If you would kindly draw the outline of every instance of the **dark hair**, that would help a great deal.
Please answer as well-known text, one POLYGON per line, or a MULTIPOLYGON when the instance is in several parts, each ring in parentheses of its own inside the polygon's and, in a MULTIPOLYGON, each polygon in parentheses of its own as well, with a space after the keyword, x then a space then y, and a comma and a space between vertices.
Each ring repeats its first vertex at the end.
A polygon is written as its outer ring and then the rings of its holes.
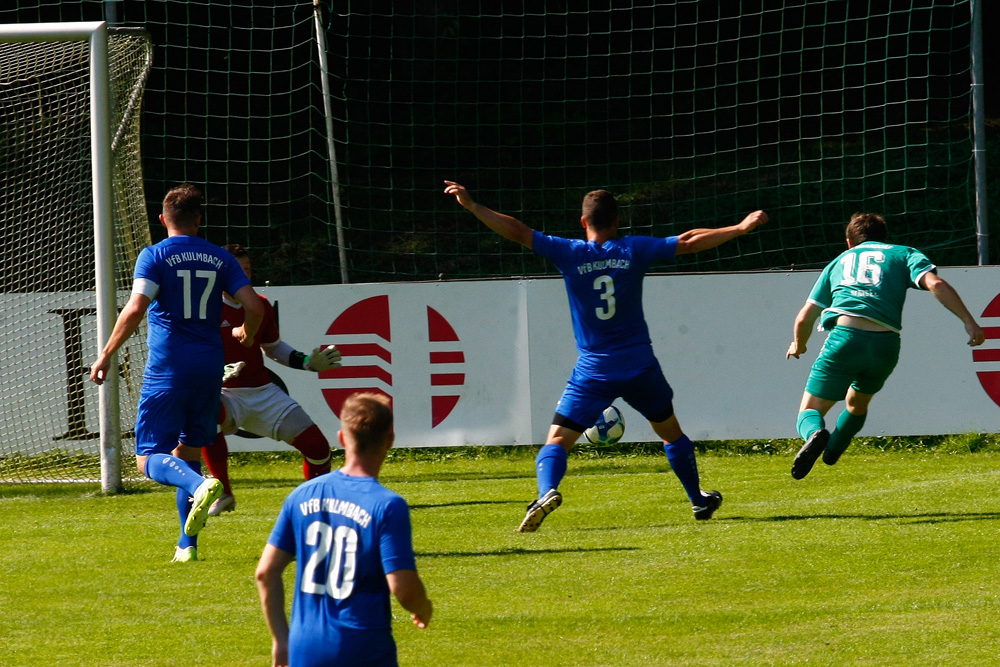
POLYGON ((245 258, 249 259, 250 255, 248 250, 239 244, 228 244, 221 246, 226 250, 230 252, 235 258, 240 259, 245 258))
POLYGON ((611 229, 618 217, 618 204, 613 194, 605 190, 596 190, 588 193, 584 196, 582 207, 582 216, 590 227, 598 230, 611 229))
POLYGON ((386 440, 393 432, 393 416, 390 399, 382 393, 354 393, 346 399, 341 409, 340 418, 342 427, 349 440, 353 440, 359 453, 369 453, 374 452, 384 445, 386 440))
POLYGON ((189 183, 184 183, 171 189, 165 196, 163 202, 163 213, 166 220, 182 227, 191 227, 198 221, 203 212, 203 195, 200 189, 189 183))
POLYGON ((846 237, 853 246, 866 241, 875 241, 884 242, 887 238, 887 227, 883 217, 874 213, 855 213, 851 218, 846 228, 846 237))

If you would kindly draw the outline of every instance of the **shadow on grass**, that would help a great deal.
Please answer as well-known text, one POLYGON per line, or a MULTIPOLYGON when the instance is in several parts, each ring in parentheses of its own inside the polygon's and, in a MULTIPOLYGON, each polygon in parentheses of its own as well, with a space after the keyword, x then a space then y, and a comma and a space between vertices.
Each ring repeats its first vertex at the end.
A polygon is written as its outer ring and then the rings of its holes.
POLYGON ((469 501, 445 503, 415 504, 410 505, 410 510, 425 509, 429 509, 466 506, 487 505, 514 505, 521 506, 525 505, 525 501, 519 500, 480 500, 478 501, 469 501))
POLYGON ((416 557, 421 559, 426 558, 472 557, 502 557, 522 555, 539 555, 543 554, 617 552, 638 551, 639 547, 597 547, 593 548, 571 547, 573 548, 547 549, 534 549, 512 548, 478 552, 417 552, 416 557))
POLYGON ((908 524, 929 524, 968 521, 1000 520, 1000 513, 994 512, 950 513, 943 512, 910 514, 888 513, 879 515, 867 514, 825 514, 781 515, 770 517, 745 517, 735 516, 720 517, 718 521, 729 522, 753 522, 757 523, 833 519, 853 519, 869 521, 898 521, 908 524))

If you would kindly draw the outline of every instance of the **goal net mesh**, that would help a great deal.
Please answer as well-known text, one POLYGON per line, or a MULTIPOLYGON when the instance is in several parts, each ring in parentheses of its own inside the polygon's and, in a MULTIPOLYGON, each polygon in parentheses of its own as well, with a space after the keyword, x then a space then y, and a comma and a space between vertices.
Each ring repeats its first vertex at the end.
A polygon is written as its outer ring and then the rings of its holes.
MULTIPOLYGON (((0 43, 0 360, 0 482, 39 482, 101 479, 97 387, 88 381, 89 365, 96 356, 95 259, 91 157, 89 48, 85 41, 0 43)), ((110 29, 109 51, 116 277, 120 305, 127 299, 132 268, 139 251, 150 242, 140 155, 140 103, 152 60, 152 42, 144 30, 110 29)), ((121 427, 125 462, 135 453, 132 428, 146 353, 144 325, 121 352, 121 427)))

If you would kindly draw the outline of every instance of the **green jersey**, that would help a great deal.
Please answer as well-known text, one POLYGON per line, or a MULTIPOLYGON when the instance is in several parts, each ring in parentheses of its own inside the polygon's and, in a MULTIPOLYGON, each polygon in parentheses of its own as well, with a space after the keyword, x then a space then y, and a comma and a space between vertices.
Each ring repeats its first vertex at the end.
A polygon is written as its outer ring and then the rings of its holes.
POLYGON ((911 247, 868 241, 847 250, 830 263, 819 276, 809 296, 808 301, 825 309, 820 318, 821 329, 832 329, 837 317, 842 314, 869 319, 898 333, 901 328, 902 312, 907 288, 920 289, 920 280, 927 272, 936 272, 936 266, 921 252, 911 247))

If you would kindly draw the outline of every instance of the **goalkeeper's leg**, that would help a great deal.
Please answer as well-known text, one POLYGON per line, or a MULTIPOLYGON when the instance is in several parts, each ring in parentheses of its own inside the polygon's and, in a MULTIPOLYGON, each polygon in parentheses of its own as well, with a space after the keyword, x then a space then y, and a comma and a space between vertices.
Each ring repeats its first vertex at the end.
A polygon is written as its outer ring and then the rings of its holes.
POLYGON ((210 473, 223 484, 224 494, 233 495, 230 479, 228 472, 228 457, 229 453, 227 443, 223 433, 219 431, 213 443, 203 448, 202 452, 205 462, 210 473))
POLYGON ((301 452, 303 456, 303 477, 308 480, 323 474, 330 472, 332 455, 329 443, 316 424, 312 424, 288 442, 292 446, 301 452))

